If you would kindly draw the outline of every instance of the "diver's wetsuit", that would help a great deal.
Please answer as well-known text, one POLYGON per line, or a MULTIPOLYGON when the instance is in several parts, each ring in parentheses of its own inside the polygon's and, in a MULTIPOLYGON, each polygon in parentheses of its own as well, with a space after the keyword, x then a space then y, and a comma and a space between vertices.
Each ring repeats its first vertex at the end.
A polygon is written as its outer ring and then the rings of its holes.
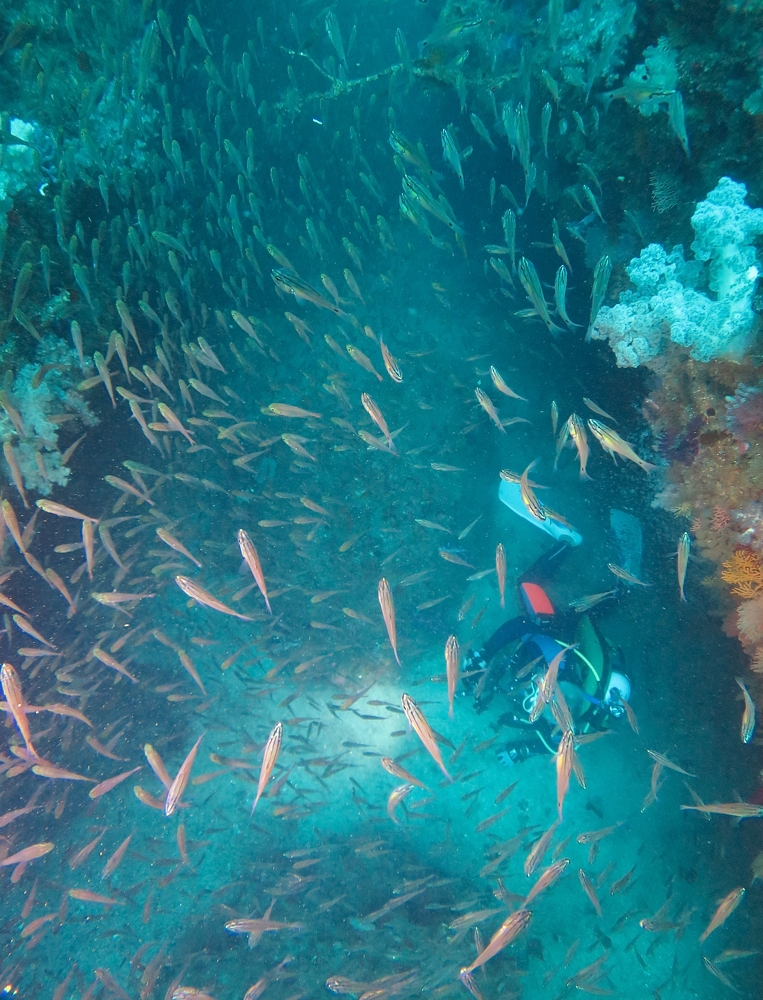
MULTIPOLYGON (((551 627, 552 620, 554 636, 564 639, 560 633, 574 633, 577 616, 574 610, 545 618, 539 617, 519 616, 506 622, 496 630, 477 654, 484 662, 489 663, 497 653, 509 643, 521 638, 526 635, 542 632, 551 627)), ((518 580, 518 584, 532 583, 543 586, 571 548, 567 541, 562 541, 540 557, 518 580)))
MULTIPOLYGON (((464 678, 464 687, 474 693, 476 711, 484 710, 497 690, 502 690, 507 668, 511 671, 507 686, 513 685, 514 675, 531 660, 542 657, 548 662, 566 645, 574 642, 576 631, 580 623, 580 615, 572 610, 556 614, 549 604, 549 613, 521 615, 509 620, 499 627, 480 649, 467 652, 463 672, 473 674, 464 678), (511 659, 495 659, 502 649, 520 639, 520 647, 511 659), (476 675, 484 670, 481 678, 476 675)), ((535 753, 553 752, 558 744, 559 734, 552 735, 553 725, 543 716, 532 724, 515 713, 507 712, 499 719, 502 723, 522 729, 524 739, 509 743, 499 756, 507 763, 522 759, 535 753)), ((595 724, 595 717, 599 715, 599 721, 612 711, 612 706, 585 692, 582 687, 577 656, 567 654, 560 665, 559 682, 566 682, 578 697, 578 715, 595 724)), ((517 583, 543 586, 571 547, 563 540, 545 553, 523 574, 517 583)))

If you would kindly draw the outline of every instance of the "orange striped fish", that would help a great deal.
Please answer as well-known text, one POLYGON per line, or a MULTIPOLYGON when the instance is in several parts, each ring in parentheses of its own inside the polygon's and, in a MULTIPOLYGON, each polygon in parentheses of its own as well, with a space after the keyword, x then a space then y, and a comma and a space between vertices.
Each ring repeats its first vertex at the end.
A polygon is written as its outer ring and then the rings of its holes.
POLYGON ((501 375, 494 366, 490 366, 490 372, 491 378, 497 390, 510 397, 523 401, 527 401, 526 397, 521 397, 508 387, 501 375))
POLYGON ((207 693, 203 683, 193 662, 187 653, 181 649, 177 649, 176 652, 182 664, 186 670, 200 689, 205 698, 207 693))
POLYGON ((597 913, 598 917, 602 918, 602 909, 594 886, 590 878, 581 867, 578 872, 580 883, 597 913))
MULTIPOLYGON (((69 617, 75 613, 77 609, 74 601, 66 585, 63 580, 56 571, 49 567, 45 569, 44 573, 51 586, 55 588, 62 595, 69 605, 69 617)), ((27 556, 31 555, 27 552, 27 556)))
POLYGON ((91 595, 96 601, 106 606, 116 606, 122 603, 128 603, 133 601, 137 601, 154 597, 154 593, 140 593, 104 592, 92 592, 91 595))
POLYGON ((129 771, 121 773, 103 781, 93 787, 89 793, 89 798, 94 799, 100 797, 108 792, 117 785, 143 768, 139 766, 129 771))
POLYGON ((83 862, 87 860, 102 838, 108 827, 103 827, 97 836, 71 858, 68 863, 71 870, 76 870, 83 862))
POLYGON ((389 795, 387 803, 387 813, 389 817, 396 825, 400 825, 395 814, 397 807, 413 790, 415 785, 408 783, 396 787, 389 795))
POLYGON ((93 580, 94 552, 94 541, 93 522, 89 520, 83 520, 81 532, 86 559, 86 563, 89 579, 93 580))
POLYGON ((108 653, 96 646, 92 651, 92 656, 99 660, 103 664, 115 670, 129 679, 134 683, 138 683, 137 679, 118 661, 108 653))
POLYGON ((14 540, 21 553, 25 554, 25 546, 21 532, 15 512, 10 502, 7 499, 3 499, 1 507, 4 521, 14 540))
POLYGON ((70 898, 86 902, 98 903, 105 905, 125 905, 123 901, 114 899, 85 889, 71 889, 67 892, 70 898))
POLYGON ((500 605, 501 609, 505 609, 505 591, 506 569, 506 557, 505 550, 501 542, 496 549, 496 569, 500 598, 500 605))
POLYGON ((57 516, 82 520, 97 524, 98 519, 87 516, 67 506, 45 499, 40 499, 36 501, 36 506, 46 512, 57 516))
POLYGON ((396 624, 394 603, 390 587, 386 578, 382 578, 379 583, 378 588, 378 598, 387 630, 389 639, 394 653, 397 664, 401 666, 397 650, 397 645, 396 624))
POLYGON ((509 916, 491 938, 487 945, 471 965, 461 970, 460 977, 469 976, 475 969, 484 965, 488 960, 496 955, 515 939, 528 925, 532 916, 531 912, 525 909, 519 909, 509 916))
POLYGON ((32 770, 37 775, 52 779, 78 781, 83 781, 95 784, 94 779, 45 763, 33 765, 32 770))
POLYGON ((539 683, 536 700, 529 714, 529 722, 533 723, 539 718, 545 706, 550 703, 555 692, 560 665, 570 647, 563 647, 550 663, 544 676, 539 683))
POLYGON ((22 609, 14 602, 6 596, 0 592, 0 605, 7 607, 23 615, 27 615, 29 614, 22 609))
POLYGON ((167 792, 160 798, 152 796, 139 786, 134 786, 133 791, 137 799, 143 804, 159 811, 163 811, 165 805, 167 792))
POLYGON ((152 746, 148 743, 144 745, 144 753, 151 768, 164 786, 168 792, 172 784, 172 780, 169 775, 162 759, 152 746))
POLYGON ((272 612, 267 593, 266 584, 258 554, 256 549, 250 538, 245 530, 240 529, 238 533, 238 543, 242 556, 250 570, 265 601, 268 613, 272 615, 272 612))
POLYGON ((77 709, 70 706, 56 703, 41 706, 42 710, 48 711, 54 714, 74 718, 84 723, 90 728, 94 728, 93 723, 81 712, 77 709))
POLYGON ((557 786, 557 805, 559 821, 561 822, 564 799, 568 790, 572 768, 574 748, 573 741, 573 734, 571 730, 566 730, 562 736, 556 756, 557 786))
POLYGON ((37 759, 38 755, 31 741, 31 733, 25 711, 23 697, 19 678, 13 666, 9 663, 3 663, 0 672, 0 681, 3 693, 15 722, 23 738, 28 751, 37 759))
POLYGON ((475 390, 475 395, 477 400, 480 405, 499 429, 502 433, 506 433, 505 429, 502 424, 500 418, 492 401, 488 395, 479 386, 475 390))
POLYGON ((49 648, 55 650, 56 646, 47 640, 35 629, 26 620, 21 614, 15 614, 11 617, 19 629, 49 648))
POLYGON ((460 662, 460 651, 457 636, 451 635, 446 642, 445 651, 447 685, 448 689, 449 711, 449 717, 453 719, 454 713, 454 701, 458 679, 460 662))
POLYGON ((0 863, 0 867, 13 866, 20 864, 24 864, 41 857, 53 850, 55 845, 51 842, 44 842, 32 845, 3 859, 0 863))
POLYGON ((395 761, 388 757, 382 757, 380 762, 386 771, 392 775, 410 784, 414 785, 423 789, 428 788, 423 783, 395 761))
POLYGON ((29 510, 29 505, 24 488, 23 478, 13 449, 9 441, 5 441, 3 445, 3 451, 7 462, 11 472, 12 479, 20 495, 25 508, 29 510))
POLYGON ((522 905, 526 908, 531 901, 533 899, 557 880, 565 871, 569 863, 569 858, 563 858, 553 864, 544 870, 541 874, 522 905))
POLYGON ((364 408, 372 420, 377 426, 387 440, 390 451, 395 451, 394 443, 391 437, 387 423, 380 409, 373 399, 369 394, 364 392, 361 396, 361 402, 364 408))
POLYGON ((453 781, 444 764, 433 733, 425 717, 413 699, 408 695, 404 693, 401 698, 402 706, 407 719, 425 747, 449 781, 453 781))
POLYGON ((403 380, 403 375, 396 360, 380 336, 379 341, 379 346, 381 351, 384 364, 386 370, 392 380, 400 384, 403 380))
POLYGON ((132 833, 123 841, 110 857, 106 863, 102 872, 101 878, 104 879, 109 877, 116 869, 122 860, 132 837, 132 833))
POLYGON ((198 739, 182 764, 168 791, 164 807, 165 816, 169 817, 175 810, 179 803, 188 781, 198 748, 203 738, 203 733, 198 739))
POLYGON ((253 814, 257 804, 269 780, 281 749, 283 730, 283 724, 279 721, 272 730, 265 746, 257 791, 250 814, 253 814))
POLYGON ((245 615, 239 613, 228 607, 187 577, 181 576, 176 576, 175 581, 179 588, 189 597, 201 605, 228 615, 233 616, 246 621, 252 621, 253 619, 245 615))
POLYGON ((705 941, 708 936, 716 929, 722 925, 738 906, 745 894, 745 887, 740 887, 733 890, 725 897, 720 902, 709 924, 699 938, 700 943, 705 941))
POLYGON ((55 912, 37 918, 29 924, 25 926, 21 932, 20 938, 24 939, 33 935, 38 930, 47 923, 59 917, 58 911, 55 912))
POLYGON ((559 825, 559 819, 552 824, 534 844, 524 863, 523 869, 526 877, 530 877, 536 869, 542 860, 559 825))
POLYGON ((171 548, 187 558, 194 563, 197 567, 202 568, 201 562, 192 555, 182 543, 178 540, 168 531, 162 527, 157 527, 156 532, 157 536, 167 545, 171 548))
POLYGON ((187 853, 187 843, 184 824, 180 823, 177 829, 177 843, 182 863, 190 868, 190 864, 187 853))

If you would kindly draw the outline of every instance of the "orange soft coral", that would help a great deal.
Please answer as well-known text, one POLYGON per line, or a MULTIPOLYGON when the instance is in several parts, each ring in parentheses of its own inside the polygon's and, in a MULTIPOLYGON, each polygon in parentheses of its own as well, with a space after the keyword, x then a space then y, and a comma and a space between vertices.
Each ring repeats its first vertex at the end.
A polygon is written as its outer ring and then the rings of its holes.
POLYGON ((724 581, 732 585, 732 593, 749 600, 763 590, 763 565, 757 555, 750 550, 744 548, 737 549, 723 565, 721 576, 724 581))

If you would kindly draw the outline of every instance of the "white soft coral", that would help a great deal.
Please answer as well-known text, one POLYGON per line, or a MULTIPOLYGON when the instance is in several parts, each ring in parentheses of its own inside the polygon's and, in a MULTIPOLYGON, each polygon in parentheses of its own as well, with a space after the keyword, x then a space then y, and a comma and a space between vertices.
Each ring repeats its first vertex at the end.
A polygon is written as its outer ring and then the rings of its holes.
POLYGON ((684 262, 682 247, 676 247, 670 255, 660 244, 650 244, 626 269, 637 290, 624 292, 617 307, 600 309, 592 335, 594 339, 608 339, 620 367, 636 367, 653 359, 663 349, 665 337, 690 349, 694 358, 705 362, 717 357, 739 359, 748 348, 756 327, 756 317, 751 308, 751 300, 759 271, 753 239, 763 233, 763 211, 745 205, 746 189, 744 185, 723 177, 705 201, 699 203, 691 220, 696 236, 692 244, 695 261, 684 262), (708 286, 714 297, 696 289, 702 280, 702 266, 708 261, 708 286))
POLYGON ((84 425, 95 425, 97 421, 81 394, 75 388, 79 370, 77 355, 58 337, 49 335, 38 345, 35 362, 23 366, 16 376, 8 399, 21 416, 26 435, 22 436, 5 413, 0 414, 0 441, 11 441, 26 488, 48 496, 53 484, 65 486, 71 471, 61 463, 61 456, 58 450, 58 421, 51 419, 63 414, 76 416, 84 425), (38 386, 33 385, 41 366, 46 364, 61 366, 48 372, 38 386))

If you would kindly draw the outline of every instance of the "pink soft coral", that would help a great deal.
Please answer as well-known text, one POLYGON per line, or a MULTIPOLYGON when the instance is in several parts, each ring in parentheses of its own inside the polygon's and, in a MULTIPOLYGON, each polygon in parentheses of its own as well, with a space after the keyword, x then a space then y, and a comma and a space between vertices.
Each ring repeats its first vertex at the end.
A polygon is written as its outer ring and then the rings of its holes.
POLYGON ((758 388, 739 384, 734 397, 727 397, 727 425, 735 438, 739 441, 746 441, 753 437, 759 436, 761 425, 763 421, 763 392, 758 388))
POLYGON ((750 600, 744 601, 740 604, 737 614, 740 635, 746 643, 753 645, 763 641, 763 594, 750 600))

